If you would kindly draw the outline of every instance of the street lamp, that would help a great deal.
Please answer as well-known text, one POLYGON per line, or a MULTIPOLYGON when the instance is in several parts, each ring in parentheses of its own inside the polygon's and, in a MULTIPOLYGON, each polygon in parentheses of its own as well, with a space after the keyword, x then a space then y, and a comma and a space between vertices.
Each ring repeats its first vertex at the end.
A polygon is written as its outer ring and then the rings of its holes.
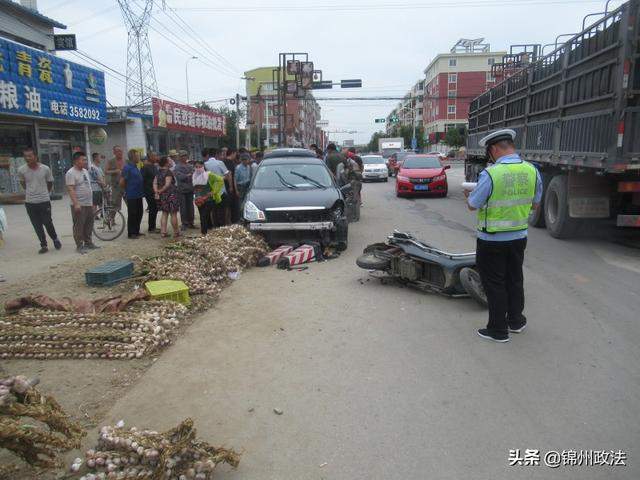
POLYGON ((187 104, 188 106, 190 102, 189 99, 189 88, 188 69, 188 65, 189 61, 194 59, 198 59, 198 57, 197 56, 193 56, 189 58, 188 58, 185 63, 185 68, 186 88, 186 94, 187 104))

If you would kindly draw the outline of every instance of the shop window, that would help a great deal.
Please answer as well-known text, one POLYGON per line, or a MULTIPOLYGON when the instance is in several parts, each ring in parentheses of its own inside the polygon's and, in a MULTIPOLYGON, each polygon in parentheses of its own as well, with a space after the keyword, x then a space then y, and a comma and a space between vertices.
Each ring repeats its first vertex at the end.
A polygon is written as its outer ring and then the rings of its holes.
POLYGON ((34 147, 31 127, 27 126, 8 126, 0 125, 0 197, 4 195, 22 194, 22 189, 19 183, 19 179, 15 173, 18 168, 25 163, 23 157, 23 151, 25 148, 34 147))

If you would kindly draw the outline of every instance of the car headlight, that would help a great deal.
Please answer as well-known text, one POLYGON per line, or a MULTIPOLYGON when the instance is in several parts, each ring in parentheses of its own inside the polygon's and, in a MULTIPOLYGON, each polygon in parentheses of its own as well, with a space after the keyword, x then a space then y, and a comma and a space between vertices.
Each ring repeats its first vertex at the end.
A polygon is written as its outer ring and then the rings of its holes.
POLYGON ((398 181, 402 181, 407 182, 409 181, 409 177, 399 175, 396 177, 398 181))
POLYGON ((432 181, 441 181, 446 179, 446 175, 438 175, 440 176, 435 176, 432 181))
POLYGON ((243 215, 245 220, 252 221, 265 220, 265 216, 264 212, 259 209, 255 204, 250 201, 246 201, 244 206, 244 210, 243 215))

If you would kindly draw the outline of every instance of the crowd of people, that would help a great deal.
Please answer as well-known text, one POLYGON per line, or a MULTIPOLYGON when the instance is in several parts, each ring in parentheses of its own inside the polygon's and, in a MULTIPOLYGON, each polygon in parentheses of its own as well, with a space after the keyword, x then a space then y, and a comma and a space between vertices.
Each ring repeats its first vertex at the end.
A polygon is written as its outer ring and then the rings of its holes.
MULTIPOLYGON (((113 156, 103 164, 100 153, 93 153, 89 162, 84 151, 76 151, 72 157, 72 167, 66 172, 65 183, 69 197, 74 239, 78 253, 83 254, 100 247, 93 242, 94 219, 99 208, 106 202, 114 211, 122 211, 123 200, 126 205, 127 231, 128 238, 134 240, 146 235, 141 231, 145 210, 147 214, 147 233, 169 237, 169 223, 174 238, 180 237, 185 230, 196 229, 195 210, 199 212, 201 234, 205 236, 210 229, 239 222, 241 218, 241 209, 252 179, 263 156, 262 152, 251 153, 243 148, 202 149, 200 159, 192 159, 186 150, 170 150, 165 157, 152 152, 142 158, 137 149, 130 149, 125 157, 123 149, 117 145, 113 147, 113 156)), ((39 254, 49 252, 47 234, 56 250, 62 247, 52 219, 50 194, 53 188, 53 178, 50 168, 40 162, 34 150, 29 148, 23 152, 26 163, 17 171, 25 193, 25 207, 40 244, 39 254)), ((361 202, 362 161, 354 148, 339 150, 332 142, 323 153, 315 144, 309 147, 327 164, 340 186, 351 183, 358 207, 361 202)))
MULTIPOLYGON (((170 150, 165 157, 152 152, 143 158, 137 149, 129 150, 125 159, 123 148, 114 145, 113 156, 103 166, 101 154, 93 153, 89 162, 85 152, 77 151, 72 155, 72 167, 66 172, 65 183, 69 198, 76 251, 81 254, 99 248, 92 240, 94 221, 98 209, 106 202, 115 211, 122 211, 123 200, 126 205, 127 230, 128 238, 134 240, 146 235, 141 231, 145 210, 147 214, 147 233, 169 237, 169 222, 174 239, 180 237, 185 230, 196 229, 195 208, 199 211, 201 233, 205 236, 210 229, 238 222, 241 218, 240 209, 258 164, 262 159, 262 152, 251 153, 242 148, 203 149, 199 159, 192 159, 186 150, 170 150)), ((56 249, 63 248, 53 222, 51 210, 51 194, 53 187, 53 178, 50 168, 40 162, 34 150, 29 148, 24 151, 25 164, 19 170, 18 174, 25 193, 25 207, 40 244, 39 254, 47 253, 49 249, 47 233, 56 249)))

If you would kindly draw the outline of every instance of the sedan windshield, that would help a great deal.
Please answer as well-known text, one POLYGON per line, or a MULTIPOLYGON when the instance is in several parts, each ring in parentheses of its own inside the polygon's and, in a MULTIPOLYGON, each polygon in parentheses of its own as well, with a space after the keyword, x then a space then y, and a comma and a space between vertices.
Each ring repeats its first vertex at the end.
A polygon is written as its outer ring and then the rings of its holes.
POLYGON ((403 168, 408 169, 419 169, 438 168, 442 167, 441 163, 437 157, 426 157, 412 156, 408 156, 404 161, 403 168))
POLYGON ((326 188, 332 186, 332 179, 327 169, 324 165, 312 164, 279 164, 277 165, 262 165, 257 171, 252 188, 261 189, 281 189, 288 188, 292 189, 301 188, 326 188))
POLYGON ((366 157, 362 157, 363 164, 384 164, 385 162, 384 158, 381 156, 364 156, 366 157))

